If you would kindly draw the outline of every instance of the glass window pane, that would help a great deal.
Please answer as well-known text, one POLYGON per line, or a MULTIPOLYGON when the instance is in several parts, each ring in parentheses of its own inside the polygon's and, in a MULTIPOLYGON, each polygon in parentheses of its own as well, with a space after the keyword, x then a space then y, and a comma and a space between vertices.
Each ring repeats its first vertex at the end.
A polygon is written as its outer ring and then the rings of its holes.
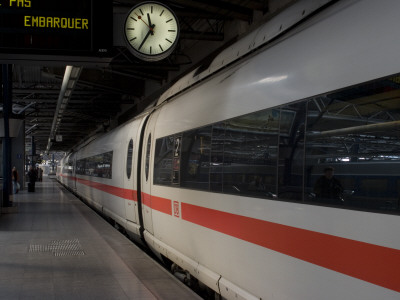
POLYGON ((74 173, 73 172, 73 158, 70 156, 68 159, 68 161, 66 165, 66 167, 64 167, 65 173, 70 174, 74 173))
POLYGON ((307 132, 307 168, 309 173, 307 185, 308 189, 313 189, 316 196, 315 201, 348 207, 378 210, 399 210, 399 191, 396 185, 400 175, 397 166, 400 161, 400 133, 399 129, 400 121, 400 77, 392 77, 314 98, 308 101, 307 132), (332 174, 341 184, 333 183, 330 178, 332 174), (321 186, 326 190, 321 192, 321 186))
POLYGON ((201 190, 209 190, 209 181, 210 159, 211 126, 209 126, 183 133, 182 146, 181 173, 181 186, 201 190))
POLYGON ((146 150, 146 154, 145 171, 146 181, 148 181, 149 171, 150 158, 151 148, 151 134, 149 134, 147 144, 146 150))
POLYGON ((113 151, 105 153, 86 158, 81 159, 76 161, 76 174, 89 176, 106 178, 111 179, 112 177, 112 165, 113 151))
POLYGON ((303 201, 303 173, 304 151, 304 139, 306 111, 306 102, 302 102, 283 107, 281 110, 280 124, 279 147, 278 192, 278 198, 283 200, 298 201, 303 201))
MULTIPOLYGON (((0 139, 0 159, 1 163, 3 160, 3 152, 2 139, 0 139)), ((3 174, 3 163, 2 163, 0 165, 0 174, 3 174)))
POLYGON ((128 146, 127 154, 126 171, 128 179, 130 179, 132 171, 132 166, 133 148, 133 140, 131 139, 128 146))
POLYGON ((85 175, 86 161, 86 159, 81 159, 77 161, 76 166, 76 174, 81 175, 85 175))
POLYGON ((153 180, 154 184, 165 185, 171 185, 172 181, 172 163, 174 144, 174 140, 173 136, 169 136, 171 137, 166 137, 157 139, 156 144, 155 154, 154 169, 154 178, 153 180))
POLYGON ((277 166, 278 144, 278 138, 280 114, 279 110, 271 109, 236 118, 225 122, 226 126, 224 148, 223 179, 223 191, 225 192, 258 197, 275 198, 277 191, 277 166))
POLYGON ((103 161, 101 165, 101 172, 103 178, 107 178, 111 179, 112 177, 112 165, 113 153, 112 151, 103 154, 103 161))
MULTIPOLYGON (((210 190, 216 192, 223 192, 224 166, 224 154, 225 132, 225 123, 220 123, 213 126, 212 127, 211 155, 210 170, 210 190)), ((228 193, 232 193, 234 191, 228 189, 224 192, 228 193)))
POLYGON ((179 134, 179 136, 174 136, 174 148, 172 166, 172 184, 177 185, 181 184, 180 183, 180 172, 181 154, 181 150, 182 138, 179 134))

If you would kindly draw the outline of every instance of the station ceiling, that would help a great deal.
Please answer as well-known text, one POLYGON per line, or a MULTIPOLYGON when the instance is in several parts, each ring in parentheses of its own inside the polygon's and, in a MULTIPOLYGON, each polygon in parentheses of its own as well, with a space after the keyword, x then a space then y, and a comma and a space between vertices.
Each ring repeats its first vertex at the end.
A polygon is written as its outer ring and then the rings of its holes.
MULTIPOLYGON (((180 23, 181 31, 179 44, 169 57, 159 62, 143 62, 133 56, 125 46, 114 42, 113 57, 107 65, 78 66, 77 79, 70 97, 61 117, 60 123, 55 134, 63 137, 61 142, 51 138, 50 152, 68 151, 78 144, 99 133, 107 131, 137 115, 161 94, 171 83, 198 64, 208 56, 264 22, 297 1, 257 0, 237 0, 233 1, 217 0, 196 1, 192 0, 161 1, 171 7, 177 15, 180 23)), ((35 141, 37 153, 45 152, 48 147, 60 90, 66 68, 61 59, 57 64, 40 65, 27 63, 13 65, 13 112, 25 114, 26 151, 30 150, 32 135, 35 141)), ((143 1, 119 0, 114 2, 114 19, 119 15, 123 17, 130 8, 143 1)), ((119 23, 114 20, 114 26, 119 23)))

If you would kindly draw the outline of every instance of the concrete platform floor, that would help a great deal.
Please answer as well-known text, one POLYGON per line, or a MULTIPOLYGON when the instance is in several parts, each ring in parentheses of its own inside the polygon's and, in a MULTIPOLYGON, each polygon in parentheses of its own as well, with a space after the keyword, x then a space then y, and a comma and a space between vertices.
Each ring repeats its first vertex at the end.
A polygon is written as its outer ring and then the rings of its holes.
POLYGON ((14 202, 18 208, 18 213, 0 214, 0 299, 114 299, 134 299, 138 300, 161 299, 201 299, 150 258, 129 240, 78 199, 63 188, 54 180, 45 177, 43 182, 36 183, 36 193, 28 193, 26 189, 15 195, 14 202))

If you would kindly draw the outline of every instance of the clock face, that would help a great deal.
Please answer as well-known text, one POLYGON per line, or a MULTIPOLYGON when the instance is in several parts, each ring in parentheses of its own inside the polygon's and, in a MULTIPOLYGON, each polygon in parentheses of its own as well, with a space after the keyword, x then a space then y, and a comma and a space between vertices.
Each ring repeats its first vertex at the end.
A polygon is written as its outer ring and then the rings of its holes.
POLYGON ((179 27, 177 19, 174 13, 169 8, 162 4, 157 2, 144 2, 132 8, 127 17, 125 23, 125 38, 129 48, 133 54, 143 60, 154 61, 163 59, 172 53, 177 43, 179 34, 179 27))

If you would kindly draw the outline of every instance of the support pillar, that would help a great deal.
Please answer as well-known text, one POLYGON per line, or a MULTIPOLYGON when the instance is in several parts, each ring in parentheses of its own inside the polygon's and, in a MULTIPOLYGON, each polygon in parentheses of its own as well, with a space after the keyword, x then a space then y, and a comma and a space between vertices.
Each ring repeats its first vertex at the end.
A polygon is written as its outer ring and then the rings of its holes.
POLYGON ((36 147, 35 140, 34 136, 31 136, 31 146, 32 144, 31 153, 31 163, 32 167, 35 167, 36 163, 36 147))
POLYGON ((12 113, 12 65, 2 65, 2 75, 1 79, 2 89, 3 111, 4 126, 3 149, 3 200, 2 207, 11 207, 10 197, 12 200, 12 195, 11 164, 11 152, 10 123, 10 117, 12 113))

